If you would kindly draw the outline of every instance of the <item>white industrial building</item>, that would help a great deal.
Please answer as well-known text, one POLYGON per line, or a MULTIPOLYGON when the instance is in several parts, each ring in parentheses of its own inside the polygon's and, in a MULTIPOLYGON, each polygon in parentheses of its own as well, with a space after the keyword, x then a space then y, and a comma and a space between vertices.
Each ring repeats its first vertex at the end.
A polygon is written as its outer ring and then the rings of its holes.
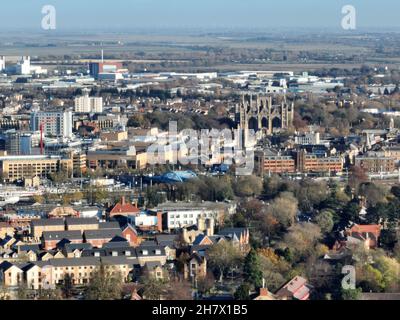
POLYGON ((47 69, 44 69, 40 66, 32 66, 31 64, 31 60, 30 56, 22 56, 18 62, 10 65, 6 66, 6 57, 4 56, 0 56, 0 72, 4 72, 8 74, 16 75, 20 75, 43 74, 47 74, 47 69))
POLYGON ((5 56, 0 56, 0 72, 1 72, 5 70, 5 63, 6 61, 5 56))

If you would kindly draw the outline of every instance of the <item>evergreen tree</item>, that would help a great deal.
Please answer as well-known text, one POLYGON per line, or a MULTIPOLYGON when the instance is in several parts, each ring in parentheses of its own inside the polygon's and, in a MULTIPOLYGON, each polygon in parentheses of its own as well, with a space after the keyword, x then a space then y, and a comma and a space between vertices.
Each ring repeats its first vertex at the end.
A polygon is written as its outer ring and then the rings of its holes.
POLYGON ((250 292, 251 288, 250 284, 246 283, 242 283, 237 289, 234 294, 234 298, 237 300, 249 300, 250 298, 250 292))
POLYGON ((244 269, 245 279, 256 288, 258 288, 262 287, 263 277, 260 261, 256 251, 253 248, 248 254, 245 259, 244 264, 244 269))

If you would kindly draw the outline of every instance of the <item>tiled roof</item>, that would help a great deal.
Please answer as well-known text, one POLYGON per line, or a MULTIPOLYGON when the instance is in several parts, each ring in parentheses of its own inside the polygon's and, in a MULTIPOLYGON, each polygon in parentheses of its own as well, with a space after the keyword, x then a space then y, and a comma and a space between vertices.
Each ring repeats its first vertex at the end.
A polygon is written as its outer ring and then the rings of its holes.
POLYGON ((113 215, 123 214, 134 213, 139 213, 140 211, 137 207, 130 203, 124 203, 118 202, 111 211, 110 214, 113 215))
POLYGON ((64 225, 64 219, 57 218, 55 219, 35 219, 31 221, 32 226, 60 226, 64 225))
POLYGON ((88 230, 84 231, 85 239, 91 239, 89 240, 100 239, 111 239, 115 237, 115 236, 119 236, 122 237, 122 234, 121 229, 117 228, 119 229, 104 229, 92 230, 88 230))
POLYGON ((59 240, 66 239, 72 240, 73 239, 77 240, 78 239, 82 239, 82 236, 80 231, 78 230, 74 230, 72 231, 44 231, 43 233, 43 237, 45 241, 59 240))
POLYGON ((87 225, 98 224, 98 222, 97 218, 66 218, 66 224, 69 225, 87 225))
POLYGON ((116 221, 111 221, 109 222, 100 222, 99 225, 99 229, 115 229, 120 228, 120 226, 118 222, 116 221))
POLYGON ((372 233, 378 235, 380 234, 381 229, 381 225, 374 224, 372 225, 361 225, 355 224, 355 225, 351 227, 350 231, 353 233, 372 233))

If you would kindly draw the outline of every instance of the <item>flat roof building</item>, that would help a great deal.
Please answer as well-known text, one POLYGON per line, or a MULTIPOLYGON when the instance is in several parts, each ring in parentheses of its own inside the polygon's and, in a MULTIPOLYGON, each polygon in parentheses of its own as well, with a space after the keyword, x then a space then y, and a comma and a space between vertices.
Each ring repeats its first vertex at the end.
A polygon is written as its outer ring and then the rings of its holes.
POLYGON ((0 157, 0 171, 3 177, 6 182, 11 182, 29 177, 37 176, 42 178, 46 178, 50 174, 64 170, 72 173, 73 165, 72 159, 63 158, 60 156, 30 155, 28 156, 6 156, 0 157))

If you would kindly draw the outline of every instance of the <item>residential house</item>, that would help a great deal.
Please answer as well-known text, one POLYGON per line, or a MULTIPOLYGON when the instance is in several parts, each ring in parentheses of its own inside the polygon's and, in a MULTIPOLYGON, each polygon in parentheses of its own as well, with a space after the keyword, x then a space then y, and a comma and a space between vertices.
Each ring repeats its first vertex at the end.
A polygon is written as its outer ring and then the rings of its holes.
POLYGON ((12 236, 7 236, 2 240, 0 242, 0 249, 5 250, 10 250, 15 242, 16 242, 16 239, 12 236))
POLYGON ((18 253, 22 254, 27 253, 31 251, 36 253, 40 251, 40 244, 24 244, 17 246, 17 249, 18 253))
POLYGON ((136 254, 138 261, 138 262, 142 267, 144 266, 146 262, 158 262, 162 265, 166 264, 167 258, 165 250, 163 247, 156 245, 151 245, 147 246, 142 244, 140 246, 136 248, 136 254))
POLYGON ((66 230, 73 231, 73 230, 77 230, 81 231, 81 233, 86 230, 95 230, 99 229, 99 222, 97 218, 66 218, 65 223, 66 221, 66 230))
POLYGON ((165 277, 165 273, 160 262, 156 261, 152 261, 154 262, 146 262, 144 265, 143 270, 143 274, 151 277, 158 280, 163 280, 165 277))
POLYGON ((347 245, 351 246, 356 244, 363 243, 366 249, 368 249, 377 247, 379 243, 379 239, 381 231, 381 225, 373 224, 375 225, 362 225, 354 224, 352 227, 345 230, 345 234, 347 235, 347 245))
POLYGON ((4 239, 7 236, 13 236, 15 231, 13 226, 7 222, 0 222, 0 239, 4 239))
POLYGON ((184 267, 184 275, 185 279, 196 279, 203 278, 206 276, 207 272, 207 259, 203 256, 197 253, 193 253, 185 264, 184 267))
POLYGON ((41 268, 37 265, 33 263, 28 264, 21 268, 24 272, 24 280, 26 284, 29 289, 37 290, 42 288, 42 279, 41 268))
POLYGON ((280 299, 289 300, 308 300, 310 295, 310 288, 311 288, 308 284, 306 279, 300 276, 297 276, 288 282, 276 292, 276 296, 280 299))
POLYGON ((123 216, 128 217, 126 216, 132 215, 134 216, 139 214, 140 212, 136 205, 134 205, 128 202, 126 202, 125 197, 122 197, 121 202, 119 202, 111 209, 110 214, 110 218, 111 218, 115 216, 123 216))
POLYGON ((43 232, 49 232, 64 231, 65 229, 65 224, 64 219, 35 219, 31 221, 31 234, 33 238, 35 241, 39 241, 42 237, 43 232))
POLYGON ((0 282, 2 282, 5 287, 16 287, 20 285, 22 283, 23 279, 23 270, 18 266, 14 264, 7 261, 5 261, 0 264, 0 282))
POLYGON ((83 250, 88 249, 92 249, 92 245, 89 243, 80 243, 76 244, 72 243, 68 243, 67 245, 66 243, 63 249, 63 253, 66 258, 80 258, 82 255, 83 250))
POLYGON ((126 224, 122 229, 122 236, 128 241, 131 246, 135 247, 139 245, 140 244, 140 240, 138 236, 138 234, 135 228, 130 224, 126 224))
POLYGON ((93 247, 97 247, 100 248, 106 243, 111 241, 114 237, 118 237, 122 238, 122 232, 120 228, 116 229, 107 229, 89 230, 85 230, 84 233, 84 238, 86 243, 90 243, 93 247))
POLYGON ((82 243, 82 235, 80 231, 76 230, 74 231, 44 231, 42 235, 42 245, 45 250, 49 250, 54 249, 61 243, 63 244, 68 243, 82 243))
POLYGON ((178 235, 163 234, 160 234, 156 235, 156 244, 164 248, 165 252, 166 252, 167 260, 172 261, 176 259, 176 250, 178 239, 178 235))

